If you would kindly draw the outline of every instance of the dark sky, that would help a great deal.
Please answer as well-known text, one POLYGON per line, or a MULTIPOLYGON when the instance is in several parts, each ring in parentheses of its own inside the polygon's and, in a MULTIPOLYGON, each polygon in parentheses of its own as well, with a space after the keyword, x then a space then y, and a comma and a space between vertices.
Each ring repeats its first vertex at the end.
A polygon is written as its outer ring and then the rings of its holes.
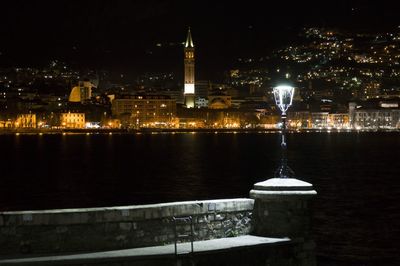
POLYGON ((197 54, 197 66, 210 72, 223 69, 239 56, 265 55, 273 48, 285 43, 289 43, 301 26, 317 26, 338 27, 357 30, 391 30, 400 24, 397 1, 250 1, 216 1, 201 0, 197 1, 127 0, 92 1, 58 0, 47 1, 43 0, 8 0, 0 2, 0 66, 18 65, 22 66, 43 64, 52 59, 64 60, 75 65, 135 72, 176 70, 181 67, 182 52, 180 44, 185 38, 187 27, 191 26, 197 54), (161 48, 155 45, 161 43, 161 48))

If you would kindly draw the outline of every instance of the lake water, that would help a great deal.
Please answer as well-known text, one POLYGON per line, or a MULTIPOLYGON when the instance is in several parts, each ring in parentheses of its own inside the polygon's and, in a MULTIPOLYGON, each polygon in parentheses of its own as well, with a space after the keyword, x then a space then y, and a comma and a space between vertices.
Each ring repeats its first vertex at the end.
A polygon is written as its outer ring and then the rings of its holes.
MULTIPOLYGON (((254 183, 270 178, 279 164, 279 135, 275 133, 166 133, 152 134, 140 134, 86 135, 82 134, 16 135, 0 135, 0 210, 14 210, 127 205, 189 200, 247 197, 254 183)), ((317 243, 318 265, 400 265, 400 132, 365 133, 293 133, 288 136, 288 149, 289 164, 300 179, 313 183, 318 193, 313 203, 313 232, 317 243)))

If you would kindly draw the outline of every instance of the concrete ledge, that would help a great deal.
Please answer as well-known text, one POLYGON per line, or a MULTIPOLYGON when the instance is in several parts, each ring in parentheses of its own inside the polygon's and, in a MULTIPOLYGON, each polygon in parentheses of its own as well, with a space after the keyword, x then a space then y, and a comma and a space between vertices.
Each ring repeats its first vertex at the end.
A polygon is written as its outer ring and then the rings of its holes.
POLYGON ((313 196, 318 193, 313 189, 313 185, 307 182, 302 181, 294 178, 272 178, 265 181, 254 184, 254 189, 250 191, 250 198, 255 199, 280 199, 284 198, 290 200, 291 198, 313 196))
MULTIPOLYGON (((130 261, 148 259, 173 258, 175 253, 174 250, 174 245, 167 245, 163 246, 159 246, 140 248, 100 252, 66 255, 38 257, 7 259, 0 260, 0 266, 17 265, 51 265, 92 264, 98 262, 104 264, 108 262, 126 261, 130 261)), ((289 243, 291 239, 285 238, 269 238, 247 235, 243 236, 194 242, 194 253, 196 254, 200 253, 215 252, 232 249, 248 248, 265 245, 273 246, 276 245, 283 245, 289 243)), ((188 254, 190 251, 190 243, 178 244, 178 254, 188 254)))
POLYGON ((257 190, 279 191, 302 191, 313 190, 313 185, 310 183, 300 180, 293 178, 272 178, 265 181, 254 184, 254 189, 257 190))
POLYGON ((313 196, 317 194, 318 193, 314 190, 304 191, 271 191, 255 190, 251 190, 250 193, 250 197, 254 199, 259 198, 263 198, 266 196, 270 197, 276 196, 277 198, 283 196, 313 196))

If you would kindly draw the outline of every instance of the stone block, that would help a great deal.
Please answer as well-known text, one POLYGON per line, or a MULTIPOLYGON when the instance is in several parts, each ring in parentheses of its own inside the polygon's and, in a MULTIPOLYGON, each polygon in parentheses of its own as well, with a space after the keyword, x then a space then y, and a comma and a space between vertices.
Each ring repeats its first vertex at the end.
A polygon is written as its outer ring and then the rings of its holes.
POLYGON ((114 223, 108 222, 109 223, 104 223, 104 230, 106 233, 115 232, 119 230, 119 225, 118 223, 114 223))
POLYGON ((130 231, 132 228, 132 223, 128 222, 123 222, 119 223, 119 228, 124 231, 130 231))
POLYGON ((115 239, 116 241, 121 242, 125 242, 127 238, 127 236, 122 234, 115 237, 115 239))
POLYGON ((249 226, 251 223, 251 219, 249 217, 245 217, 239 221, 238 224, 242 226, 249 226))
POLYGON ((144 213, 145 213, 144 218, 147 220, 153 218, 153 211, 150 209, 146 209, 144 213))
POLYGON ((58 226, 56 227, 56 231, 58 234, 62 234, 68 232, 68 227, 66 226, 58 226))
POLYGON ((15 236, 17 233, 16 227, 12 226, 8 226, 6 227, 0 228, 0 232, 2 236, 3 235, 15 236))
POLYGON ((216 216, 215 214, 215 220, 220 221, 224 220, 226 216, 226 215, 221 214, 217 214, 216 216))
POLYGON ((217 204, 215 203, 208 203, 208 212, 216 212, 217 210, 217 204))
POLYGON ((159 236, 159 241, 164 243, 168 241, 168 235, 163 235, 159 236))
POLYGON ((122 209, 121 212, 121 216, 124 217, 129 217, 130 216, 130 212, 129 209, 122 209))
POLYGON ((79 218, 79 223, 81 223, 85 224, 90 222, 90 217, 89 213, 85 213, 87 212, 83 213, 80 213, 79 218))
POLYGON ((27 254, 32 252, 32 249, 31 242, 27 240, 28 241, 21 241, 20 244, 20 252, 23 254, 27 254))
POLYGON ((8 225, 15 226, 21 224, 21 223, 18 218, 19 218, 19 215, 4 215, 3 217, 4 221, 4 225, 8 225))
POLYGON ((22 215, 22 219, 23 223, 31 223, 33 220, 33 215, 30 213, 25 213, 22 215))
POLYGON ((213 229, 217 229, 217 230, 222 228, 226 226, 223 224, 227 221, 222 222, 224 223, 218 222, 216 222, 212 223, 213 227, 213 229))
POLYGON ((222 222, 223 227, 226 228, 233 228, 234 222, 233 224, 232 220, 226 220, 222 222))
POLYGON ((198 223, 208 223, 209 222, 206 215, 200 215, 202 216, 198 216, 198 223))
POLYGON ((138 220, 144 220, 145 218, 145 209, 139 209, 135 210, 130 210, 130 215, 131 219, 138 220))
POLYGON ((174 216, 172 214, 171 208, 163 207, 165 208, 161 208, 161 217, 170 217, 174 216))
POLYGON ((238 212, 240 213, 237 213, 235 217, 238 219, 241 219, 246 215, 242 212, 238 212))
POLYGON ((145 236, 145 232, 142 230, 139 230, 135 231, 134 235, 138 238, 144 237, 145 236))
POLYGON ((118 216, 116 211, 108 211, 104 212, 103 216, 104 222, 108 222, 115 221, 117 219, 117 215, 118 216))
POLYGON ((226 202, 222 203, 224 204, 218 204, 223 206, 219 206, 219 209, 218 210, 232 211, 236 210, 236 205, 234 201, 230 201, 226 202))
POLYGON ((203 239, 207 237, 208 235, 208 231, 204 230, 199 230, 197 236, 201 239, 203 239))
POLYGON ((207 216, 207 220, 210 222, 214 221, 216 217, 216 215, 212 214, 211 214, 207 216))

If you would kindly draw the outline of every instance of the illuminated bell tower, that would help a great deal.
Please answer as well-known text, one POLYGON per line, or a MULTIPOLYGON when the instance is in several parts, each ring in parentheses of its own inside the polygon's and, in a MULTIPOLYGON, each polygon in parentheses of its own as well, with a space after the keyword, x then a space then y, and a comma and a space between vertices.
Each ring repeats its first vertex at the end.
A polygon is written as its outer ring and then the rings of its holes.
POLYGON ((186 108, 195 108, 195 64, 194 49, 194 45, 189 27, 186 41, 184 45, 184 101, 186 108))

